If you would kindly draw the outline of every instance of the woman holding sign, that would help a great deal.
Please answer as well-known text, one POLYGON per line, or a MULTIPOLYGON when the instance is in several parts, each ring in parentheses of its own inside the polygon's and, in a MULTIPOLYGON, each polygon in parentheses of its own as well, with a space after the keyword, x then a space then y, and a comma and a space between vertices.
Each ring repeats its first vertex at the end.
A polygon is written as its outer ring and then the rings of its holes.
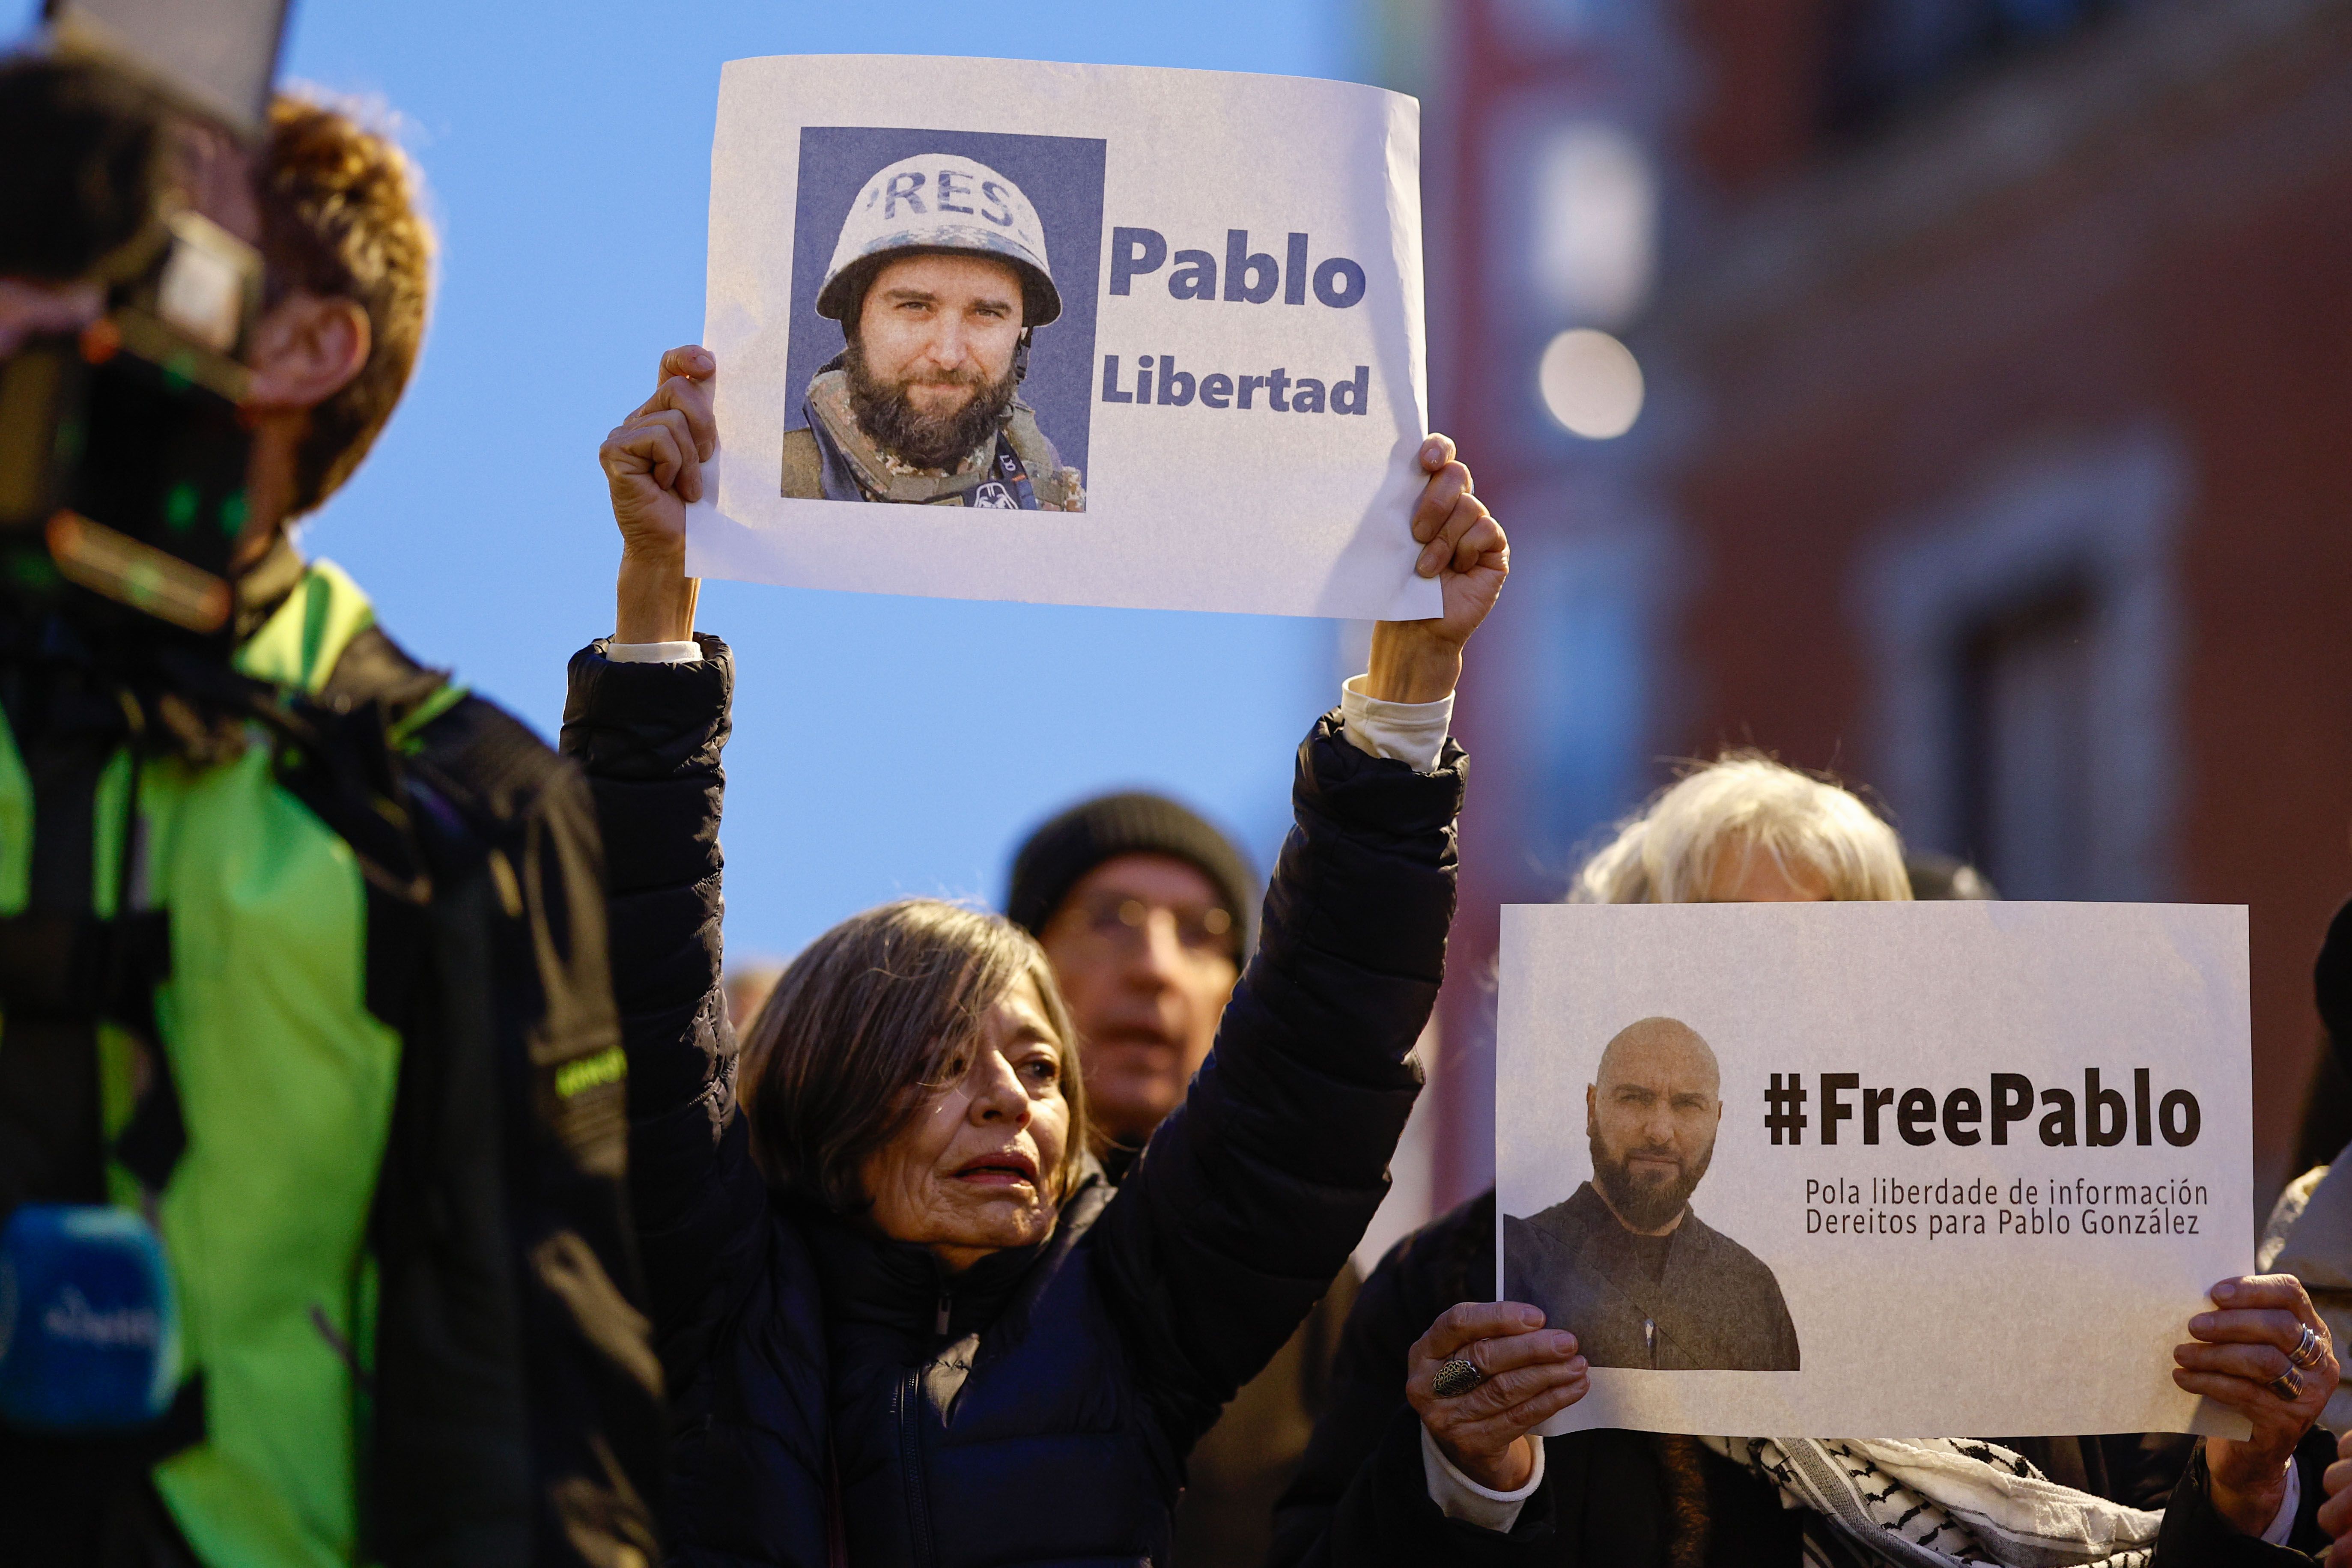
POLYGON ((748 1035, 739 1070, 719 991, 717 834, 732 665, 724 643, 692 632, 695 584, 683 575, 684 517, 714 446, 704 350, 666 355, 659 391, 606 440, 602 455, 625 544, 615 637, 574 657, 563 742, 595 787, 607 847, 616 973, 629 1067, 633 1195, 676 1421, 666 1510, 670 1549, 696 1561, 876 1565, 1169 1561, 1170 1518, 1188 1451, 1227 1398, 1281 1346, 1347 1258, 1386 1191, 1385 1167, 1418 1088, 1408 1053, 1434 1001, 1454 899, 1454 837, 1465 763, 1445 732, 1464 644, 1492 608, 1507 572, 1507 544, 1443 437, 1422 448, 1428 481, 1410 524, 1445 613, 1376 629, 1370 665, 1299 749, 1294 829, 1268 889, 1260 942, 1225 1014, 1213 1054, 1122 1186, 1109 1189, 1093 1161, 1068 1014, 1035 942, 1002 919, 919 899, 866 911, 821 936, 789 969, 748 1035))
MULTIPOLYGON (((1492 1191, 1400 1243, 1365 1284, 1340 1342, 1330 1406, 1277 1518, 1276 1563, 1359 1567, 1449 1561, 1552 1565, 1955 1563, 2195 1564, 2307 1561, 2277 1542, 2315 1545, 2323 1443, 2303 1443, 2337 1380, 2327 1332, 2296 1281, 2280 1277, 2222 1281, 2168 1369, 2180 1386, 2246 1415, 2251 1441, 2126 1436, 1883 1444, 1854 1440, 1759 1440, 1590 1430, 1540 1439, 1538 1429, 1588 1392, 1587 1346, 1527 1302, 1494 1302, 1496 1207, 1492 1191)), ((1748 753, 1696 769, 1632 821, 1578 875, 1570 900, 1595 903, 1797 902, 1910 898, 1900 840, 1860 799, 1833 784, 1748 753)), ((1649 1170, 1631 1170, 1605 1114, 1591 1124, 1595 1180, 1579 1197, 1639 1234, 1610 1253, 1626 1267, 1660 1268, 1710 1156, 1712 1116, 1693 1131, 1648 1129, 1636 1144, 1649 1170)), ((1698 1101, 1713 1096, 1713 1063, 1702 1046, 1672 1037, 1649 1044, 1652 1077, 1686 1069, 1698 1101)), ((1722 1268, 1698 1292, 1701 1307, 1758 1311, 1722 1268)), ((1697 1365, 1795 1366, 1794 1343, 1697 1365)), ((1626 1364, 1603 1353, 1612 1326, 1597 1319, 1592 1363, 1626 1364)), ((1919 1332, 1934 1333, 1936 1302, 1920 1302, 1919 1332)))

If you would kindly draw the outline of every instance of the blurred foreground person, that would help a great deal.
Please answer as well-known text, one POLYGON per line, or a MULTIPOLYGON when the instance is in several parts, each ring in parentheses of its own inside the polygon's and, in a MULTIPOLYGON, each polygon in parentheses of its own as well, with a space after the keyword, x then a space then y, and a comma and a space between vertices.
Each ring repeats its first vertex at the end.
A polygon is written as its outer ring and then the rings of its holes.
POLYGON ((2332 1540, 2323 1559, 2327 1568, 2352 1568, 2352 1433, 2347 1433, 2336 1442, 2336 1461, 2327 1466, 2323 1481, 2327 1496, 2318 1513, 2317 1523, 2332 1540))
POLYGON ((0 359, 77 332, 100 363, 116 330, 104 281, 163 219, 194 210, 261 256, 260 313, 245 343, 251 459, 230 529, 234 628, 209 661, 187 645, 92 638, 74 600, 0 599, 0 1207, 8 1218, 9 1293, 57 1290, 18 1321, 0 1386, 0 1563, 43 1568, 647 1563, 657 1554, 648 1510, 659 1458, 659 1370, 641 1315, 625 1206, 624 1060, 608 981, 593 806, 577 773, 510 718, 412 660, 374 625, 366 595, 338 569, 297 554, 286 524, 321 505, 361 461, 402 395, 425 326, 431 242, 401 153, 332 110, 280 99, 257 161, 91 65, 17 60, 0 78, 0 359), (75 1342, 153 1348, 160 1417, 92 1424, 58 1408, 100 1391, 45 1381, 41 1357, 70 1357, 75 1342), (88 1305, 120 1277, 74 1276, 97 1237, 161 1250, 155 1306, 102 1314, 88 1305))
MULTIPOLYGON (((1181 1104, 1192 1077, 1208 1056, 1249 945, 1248 913, 1256 904, 1255 878, 1244 853, 1200 815, 1164 796, 1129 791, 1083 801, 1038 826, 1015 854, 1004 906, 1008 917, 1038 939, 1070 1009, 1099 1157, 1110 1182, 1122 1182, 1161 1121, 1181 1104)), ((1242 1388, 1192 1452, 1175 1522, 1175 1559, 1187 1563, 1255 1563, 1268 1552, 1272 1508, 1292 1478, 1320 1411, 1332 1353, 1360 1280, 1349 1263, 1267 1366, 1242 1388)))
MULTIPOLYGON (((2257 1265, 2265 1271, 2292 1275, 2303 1284, 2339 1344, 2352 1327, 2352 1165, 2340 1151, 2330 1163, 2313 1167, 2290 1184, 2274 1206, 2257 1247, 2257 1265)), ((2333 918, 2315 965, 2315 993, 2326 1047, 2340 1063, 2352 1058, 2352 902, 2346 903, 2333 918)), ((2320 1425, 2341 1436, 2340 1457, 2325 1473, 2327 1501, 2319 1513, 2319 1524, 2335 1540, 2326 1561, 2335 1568, 2352 1568, 2352 1394, 2340 1387, 2320 1417, 2320 1425)))
MULTIPOLYGON (((2295 1563, 2320 1540, 2315 1519, 2324 1444, 2299 1444, 2337 1381, 2327 1334, 2294 1280, 2276 1278, 2223 1281, 2176 1353, 2176 1382, 2250 1415, 2253 1441, 2125 1436, 1893 1442, 1665 1436, 1603 1428, 1538 1439, 1533 1431, 1585 1394, 1590 1371, 1575 1334, 1546 1327, 1537 1308, 1487 1300, 1495 1274, 1493 1190, 1401 1241, 1368 1279, 1341 1340, 1330 1407, 1277 1517, 1276 1564, 1340 1568, 1451 1563, 1592 1568, 1977 1563, 2113 1565, 2295 1563), (1459 1357, 1479 1375, 1465 1389, 1459 1373, 1438 1373, 1459 1357)), ((1575 877, 1570 900, 1580 902, 1901 900, 1914 896, 1897 836, 1850 792, 1757 755, 1736 753, 1693 771, 1632 819, 1575 877)), ((1944 878, 1945 887, 1983 888, 1974 874, 1944 878)))
POLYGON ((1125 1184, 1113 1190, 1088 1152, 1088 1105, 1071 1016, 1041 948, 1012 921, 921 899, 867 910, 823 935, 788 968, 736 1061, 718 995, 719 818, 733 666, 724 643, 691 631, 695 584, 684 576, 684 514, 714 446, 706 350, 666 354, 657 392, 607 438, 601 454, 624 540, 614 637, 575 655, 564 734, 615 830, 613 913, 631 1079, 632 1194, 677 1407, 667 1522, 688 1560, 803 1564, 1165 1563, 1184 1457, 1226 1401, 1286 1340, 1360 1238, 1386 1190, 1386 1165, 1419 1087, 1409 1052, 1434 1001, 1454 903, 1462 752, 1444 738, 1464 644, 1492 607, 1507 571, 1507 545, 1442 437, 1422 448, 1430 479, 1412 520, 1423 574, 1441 579, 1444 616, 1377 628, 1370 667, 1298 751, 1295 827, 1275 872, 1260 941, 1181 1110, 1161 1122, 1125 1184))
MULTIPOLYGON (((2352 1329, 2352 1167, 2338 1151, 2330 1161, 2312 1166, 2286 1185, 2267 1220, 2257 1247, 2257 1264, 2263 1271, 2291 1274, 2302 1281, 2339 1344, 2352 1329)), ((2324 1048, 2340 1063, 2352 1059, 2352 902, 2347 902, 2334 916, 2315 966, 2315 992, 2324 1048)), ((2332 1432, 2352 1432, 2352 1390, 2340 1388, 2321 1419, 2332 1432)))

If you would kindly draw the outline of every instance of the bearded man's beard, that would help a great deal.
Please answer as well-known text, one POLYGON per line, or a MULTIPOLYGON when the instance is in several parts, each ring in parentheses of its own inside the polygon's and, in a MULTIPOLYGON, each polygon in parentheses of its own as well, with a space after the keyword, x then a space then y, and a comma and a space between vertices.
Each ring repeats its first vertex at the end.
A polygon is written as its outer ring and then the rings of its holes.
POLYGON ((1675 1159, 1670 1151, 1630 1148, 1623 1156, 1612 1160, 1597 1131, 1588 1130, 1594 1184, 1621 1220, 1631 1229, 1654 1234, 1678 1217, 1711 1163, 1712 1142, 1692 1161, 1680 1163, 1675 1173, 1665 1177, 1634 1174, 1630 1164, 1635 1153, 1657 1159, 1675 1159))
POLYGON ((845 363, 852 412, 860 428, 881 447, 918 469, 951 469, 976 447, 992 441, 1014 395, 1015 379, 1010 371, 992 384, 973 368, 926 380, 926 385, 958 385, 974 389, 969 400, 952 414, 928 414, 918 409, 908 399, 909 380, 883 384, 870 374, 859 341, 847 343, 845 363))

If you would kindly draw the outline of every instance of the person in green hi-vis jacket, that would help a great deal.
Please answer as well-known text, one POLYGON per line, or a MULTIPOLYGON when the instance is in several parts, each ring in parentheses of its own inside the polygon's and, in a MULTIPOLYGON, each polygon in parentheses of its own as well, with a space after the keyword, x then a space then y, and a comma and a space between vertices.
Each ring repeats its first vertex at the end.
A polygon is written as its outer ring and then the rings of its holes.
POLYGON ((160 1239, 179 1325, 177 1383, 160 1419, 94 1433, 0 1423, 0 1564, 322 1568, 328 1564, 651 1563, 662 1436, 660 1365, 650 1345, 625 1214, 625 1065, 605 943, 603 852, 579 773, 516 721, 405 656, 375 625, 366 595, 337 567, 298 556, 284 524, 320 505, 360 462, 402 394, 423 333, 432 244, 403 154, 338 111, 280 98, 257 153, 209 135, 89 63, 26 58, 0 67, 0 367, 31 342, 92 330, 110 303, 90 276, 155 213, 190 207, 260 251, 266 279, 244 349, 252 452, 229 575, 236 624, 218 658, 137 660, 89 636, 68 600, 0 594, 0 1223, 26 1204, 91 1205, 142 1216, 160 1239), (42 203, 79 202, 83 226, 38 220, 42 203))

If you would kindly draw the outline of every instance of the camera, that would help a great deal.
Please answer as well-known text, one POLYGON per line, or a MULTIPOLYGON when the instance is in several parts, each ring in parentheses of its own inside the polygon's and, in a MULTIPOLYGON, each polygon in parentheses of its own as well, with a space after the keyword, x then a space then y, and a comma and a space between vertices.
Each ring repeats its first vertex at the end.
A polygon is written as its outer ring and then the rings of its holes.
POLYGON ((0 605, 24 626, 64 621, 79 630, 78 641, 115 653, 159 642, 203 645, 224 656, 233 633, 235 554, 250 521, 246 485, 251 439, 240 415, 249 379, 240 358, 263 304, 263 261, 253 247, 204 216, 182 193, 179 162, 207 136, 255 144, 265 132, 286 0, 49 0, 42 48, 6 64, 0 136, 13 150, 0 171, 0 278, 28 286, 98 290, 103 312, 79 331, 31 336, 0 364, 0 605))
MULTIPOLYGON (((234 640, 237 549, 253 522, 247 489, 252 438, 239 414, 250 386, 241 357, 264 302, 263 259, 252 246, 204 216, 184 191, 193 174, 217 169, 264 134, 285 0, 50 0, 42 47, 0 64, 0 280, 34 320, 88 320, 79 330, 26 336, 0 362, 0 670, 16 696, 24 665, 50 667, 39 710, 105 714, 197 661, 225 666, 234 640)), ((0 1226, 0 1429, 91 1435, 139 1432, 164 1416, 183 1380, 178 1309, 161 1240, 148 1216, 100 1203, 12 1202, 0 1226)), ((44 956, 119 952, 96 942, 88 916, 37 910, 0 917, 0 998, 9 1015, 8 1049, 34 1056, 94 1048, 88 1026, 43 1008, 61 984, 81 1004, 89 976, 44 956)), ((42 1112, 69 1114, 71 1097, 42 1112)))

